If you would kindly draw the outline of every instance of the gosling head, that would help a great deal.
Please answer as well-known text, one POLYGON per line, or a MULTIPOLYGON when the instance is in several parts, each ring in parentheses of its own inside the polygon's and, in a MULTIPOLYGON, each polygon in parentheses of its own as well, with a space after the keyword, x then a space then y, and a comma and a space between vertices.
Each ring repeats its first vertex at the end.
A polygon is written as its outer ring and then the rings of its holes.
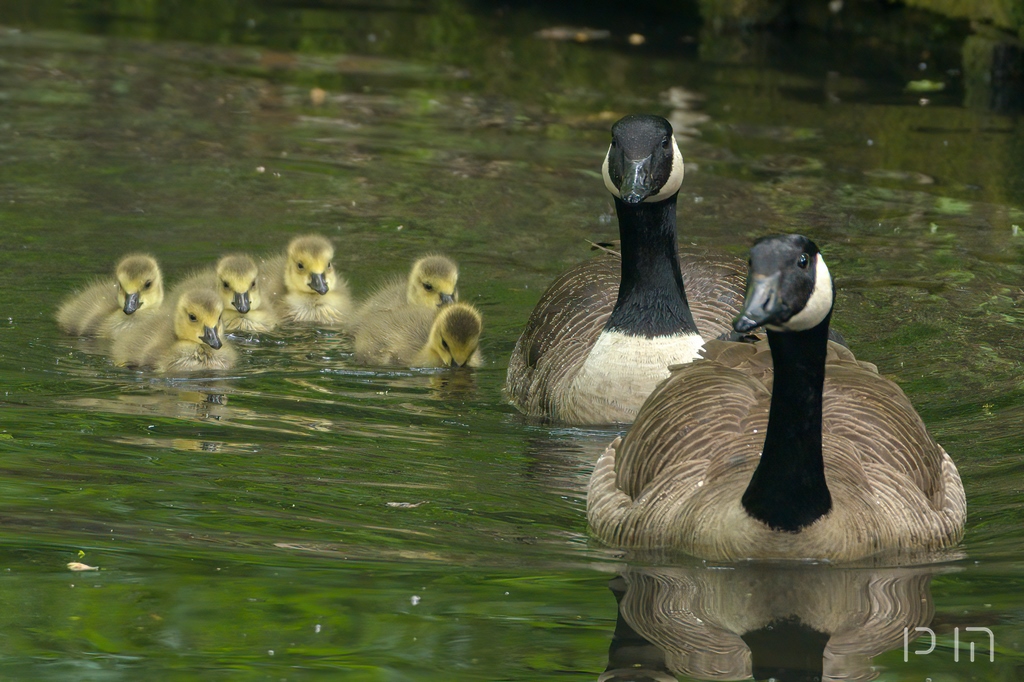
POLYGON ((195 289, 183 293, 178 300, 174 315, 174 327, 176 336, 179 341, 190 342, 198 344, 204 343, 214 349, 220 349, 223 345, 221 339, 223 332, 221 321, 223 306, 221 299, 216 293, 205 289, 195 289))
POLYGON ((456 264, 446 257, 439 255, 429 255, 419 259, 414 263, 409 276, 407 287, 407 302, 411 305, 418 306, 431 307, 446 305, 457 301, 458 297, 457 291, 458 269, 456 264))
POLYGON ((733 323, 734 330, 745 333, 761 325, 772 331, 803 331, 818 326, 830 315, 834 300, 834 289, 831 276, 822 256, 814 242, 802 235, 780 235, 763 238, 754 243, 750 255, 746 297, 743 310, 733 323))
POLYGON ((332 244, 325 238, 313 235, 294 238, 289 244, 287 251, 287 262, 285 268, 285 284, 289 292, 324 295, 336 286, 336 277, 332 262, 334 251, 332 244))
POLYGON ((258 267, 256 263, 251 257, 241 254, 233 254, 222 257, 217 263, 216 270, 219 290, 224 310, 231 306, 240 314, 246 314, 252 309, 260 308, 260 297, 257 289, 258 267))
POLYGON ((463 303, 454 303, 442 308, 438 313, 432 325, 428 342, 428 350, 440 366, 461 367, 469 361, 478 347, 482 328, 482 316, 473 306, 463 303))
POLYGON ((143 254, 131 254, 118 261, 115 272, 118 287, 117 294, 119 303, 126 315, 131 315, 142 307, 155 308, 162 303, 164 295, 161 271, 155 259, 151 256, 143 254))
POLYGON ((675 195, 680 189, 684 174, 683 158, 673 135, 671 124, 663 117, 651 115, 629 115, 616 122, 611 129, 612 139, 602 167, 602 172, 606 188, 615 196, 628 204, 663 201, 675 195))

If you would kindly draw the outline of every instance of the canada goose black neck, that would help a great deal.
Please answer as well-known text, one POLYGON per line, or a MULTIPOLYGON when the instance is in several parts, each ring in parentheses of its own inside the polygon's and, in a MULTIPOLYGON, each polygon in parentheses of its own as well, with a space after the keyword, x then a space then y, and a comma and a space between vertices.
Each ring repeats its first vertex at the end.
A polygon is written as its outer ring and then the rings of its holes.
POLYGON ((649 337, 698 333, 687 301, 679 262, 676 232, 676 214, 677 194, 663 201, 628 204, 616 196, 615 201, 620 231, 622 263, 621 278, 617 301, 605 329, 633 335, 649 337))
POLYGON ((825 479, 822 452, 822 398, 830 316, 830 311, 821 323, 808 330, 779 332, 767 329, 774 369, 773 387, 767 431, 760 461, 742 498, 742 503, 747 512, 776 530, 795 532, 812 523, 832 509, 832 499, 825 479))

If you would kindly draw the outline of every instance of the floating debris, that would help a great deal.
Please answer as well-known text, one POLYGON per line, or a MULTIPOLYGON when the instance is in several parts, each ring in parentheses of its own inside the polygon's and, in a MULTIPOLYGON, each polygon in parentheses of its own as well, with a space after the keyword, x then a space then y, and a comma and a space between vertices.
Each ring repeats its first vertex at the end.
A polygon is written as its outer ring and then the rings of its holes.
POLYGON ((85 571, 96 571, 100 570, 99 567, 90 566, 86 564, 79 562, 70 562, 67 564, 67 568, 72 571, 78 572, 85 571))
POLYGON ((906 90, 913 93, 936 92, 942 91, 945 87, 945 83, 940 81, 933 81, 924 79, 922 80, 914 80, 907 83, 906 90))
POLYGON ((428 503, 428 501, 421 501, 416 503, 402 502, 387 502, 386 506, 394 508, 410 509, 418 507, 424 504, 428 503))
POLYGON ((647 41, 644 35, 637 33, 633 33, 628 36, 628 41, 629 45, 638 46, 642 45, 647 41))
POLYGON ((587 28, 589 27, 569 27, 561 26, 543 29, 535 33, 536 37, 547 40, 564 41, 574 41, 580 43, 608 39, 611 34, 610 30, 587 28))
POLYGON ((935 183, 934 177, 919 172, 882 169, 871 169, 862 172, 865 176, 876 179, 893 181, 908 182, 924 185, 930 185, 935 183))
POLYGON ((311 103, 315 106, 322 106, 326 100, 327 95, 326 91, 319 87, 315 87, 311 89, 309 94, 311 103))

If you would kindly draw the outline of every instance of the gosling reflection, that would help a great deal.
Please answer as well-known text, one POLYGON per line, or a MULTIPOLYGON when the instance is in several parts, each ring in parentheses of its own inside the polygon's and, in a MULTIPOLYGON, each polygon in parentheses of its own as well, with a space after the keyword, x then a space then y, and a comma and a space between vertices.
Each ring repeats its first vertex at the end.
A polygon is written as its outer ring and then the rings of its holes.
POLYGON ((878 675, 871 665, 872 657, 903 646, 904 629, 930 624, 934 613, 929 581, 939 568, 838 569, 826 566, 774 566, 762 564, 732 567, 629 568, 608 584, 618 603, 618 616, 605 671, 598 682, 669 682, 682 675, 702 680, 777 680, 781 682, 872 680, 878 675))
POLYGON ((212 388, 181 389, 173 385, 163 386, 149 385, 146 393, 126 392, 106 397, 80 397, 67 400, 63 404, 93 411, 136 416, 156 416, 205 421, 225 421, 245 415, 246 411, 228 408, 228 395, 212 388))

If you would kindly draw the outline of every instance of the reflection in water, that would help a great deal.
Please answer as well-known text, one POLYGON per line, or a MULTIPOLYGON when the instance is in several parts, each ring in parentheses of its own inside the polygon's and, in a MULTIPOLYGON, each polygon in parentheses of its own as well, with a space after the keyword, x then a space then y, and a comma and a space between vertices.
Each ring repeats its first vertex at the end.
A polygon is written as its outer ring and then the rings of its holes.
POLYGON ((904 629, 928 625, 934 614, 929 581, 939 568, 838 569, 826 566, 792 566, 755 564, 727 567, 628 568, 608 585, 618 601, 618 616, 607 668, 599 681, 675 680, 678 674, 705 680, 773 679, 778 680, 868 680, 876 678, 870 659, 903 644, 904 629))
POLYGON ((78 408, 126 415, 147 415, 206 421, 220 421, 241 416, 238 411, 228 407, 228 395, 222 392, 226 387, 222 384, 214 388, 198 387, 191 385, 186 389, 173 384, 163 385, 148 385, 147 389, 152 392, 143 394, 126 392, 104 397, 74 397, 57 403, 78 408))

